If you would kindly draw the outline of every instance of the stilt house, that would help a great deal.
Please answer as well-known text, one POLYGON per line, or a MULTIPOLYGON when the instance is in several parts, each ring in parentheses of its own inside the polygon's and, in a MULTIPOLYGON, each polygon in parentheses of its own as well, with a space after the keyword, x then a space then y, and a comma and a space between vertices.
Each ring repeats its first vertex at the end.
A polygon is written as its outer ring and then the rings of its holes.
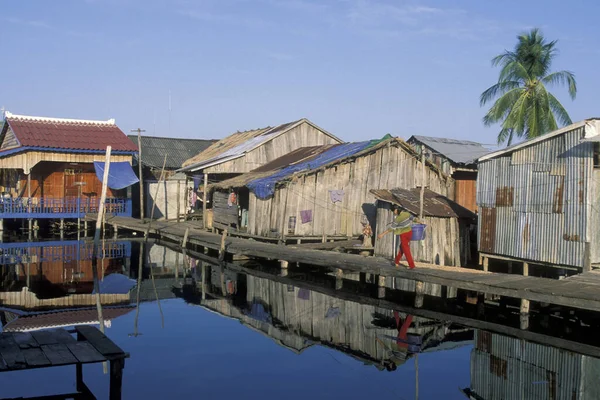
POLYGON ((334 236, 353 237, 361 235, 366 225, 375 226, 376 214, 374 203, 375 197, 370 191, 374 189, 399 187, 411 189, 420 185, 424 176, 431 191, 452 196, 454 187, 453 181, 428 161, 425 169, 421 168, 421 163, 416 153, 404 141, 394 138, 386 137, 379 140, 340 144, 328 147, 300 149, 264 167, 273 167, 270 171, 258 170, 211 186, 215 199, 233 194, 227 203, 215 208, 215 221, 222 218, 216 214, 230 212, 231 224, 253 235, 283 238, 287 236, 308 237, 334 236))
POLYGON ((580 271, 589 269, 600 264, 600 206, 600 119, 588 119, 480 158, 477 185, 477 203, 479 208, 478 247, 485 266, 488 258, 539 266, 544 270, 550 267, 580 271))
MULTIPOLYGON (((198 199, 204 212, 211 199, 206 197, 208 183, 219 182, 246 173, 302 147, 343 143, 340 139, 306 119, 296 121, 272 127, 235 133, 215 143, 201 153, 185 162, 179 172, 184 172, 193 180, 195 193, 199 194, 198 199)), ((211 217, 207 216, 207 223, 211 217)))
POLYGON ((112 146, 110 178, 118 177, 129 182, 117 188, 109 182, 107 197, 107 212, 124 216, 131 216, 131 193, 125 187, 137 180, 131 168, 132 158, 138 149, 118 127, 114 120, 98 121, 37 117, 17 115, 6 112, 0 136, 0 188, 2 195, 0 202, 0 221, 7 218, 24 219, 47 219, 78 218, 89 212, 97 211, 102 184, 95 167, 103 168, 107 146, 112 146))

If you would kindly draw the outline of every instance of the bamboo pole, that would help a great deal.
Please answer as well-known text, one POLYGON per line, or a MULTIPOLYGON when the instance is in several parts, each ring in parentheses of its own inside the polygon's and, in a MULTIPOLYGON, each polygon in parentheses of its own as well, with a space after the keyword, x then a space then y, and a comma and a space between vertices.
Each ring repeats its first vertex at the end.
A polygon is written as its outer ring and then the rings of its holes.
POLYGON ((425 182, 426 178, 425 165, 425 150, 423 146, 422 149, 421 155, 422 177, 421 181, 420 198, 420 208, 419 217, 421 221, 423 219, 424 199, 424 195, 426 183, 425 182))
POLYGON ((140 198, 140 219, 143 220, 144 218, 144 192, 143 177, 142 156, 141 133, 146 131, 139 128, 132 131, 137 131, 138 137, 138 166, 139 176, 140 198))
POLYGON ((140 248, 138 268, 137 284, 136 293, 136 313, 134 321, 134 332, 133 336, 136 337, 139 335, 138 330, 139 311, 140 301, 140 292, 142 279, 143 269, 143 263, 145 256, 145 246, 144 248, 145 241, 140 242, 140 248))
POLYGON ((207 226, 207 222, 206 224, 207 219, 206 215, 207 209, 207 194, 208 174, 206 173, 204 174, 203 183, 203 212, 202 216, 203 222, 203 226, 206 230, 207 226))
POLYGON ((100 230, 103 229, 102 223, 103 224, 105 208, 105 203, 106 197, 111 155, 111 146, 107 146, 105 160, 101 194, 94 236, 92 260, 92 268, 94 284, 94 290, 96 293, 96 304, 100 326, 101 333, 105 332, 101 301, 101 297, 98 279, 98 250, 100 238, 100 230))

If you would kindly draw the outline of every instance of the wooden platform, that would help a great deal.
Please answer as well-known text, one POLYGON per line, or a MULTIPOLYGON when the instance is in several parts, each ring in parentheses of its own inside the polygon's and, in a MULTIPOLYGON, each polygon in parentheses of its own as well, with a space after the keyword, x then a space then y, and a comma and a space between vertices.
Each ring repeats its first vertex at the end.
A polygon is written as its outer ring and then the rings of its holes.
POLYGON ((53 329, 30 332, 5 332, 0 334, 0 372, 16 371, 29 369, 71 365, 76 365, 76 381, 77 393, 47 396, 42 398, 95 398, 83 381, 82 365, 110 361, 110 399, 121 399, 122 372, 124 365, 124 359, 130 356, 121 349, 95 327, 83 325, 76 327, 77 339, 64 329, 53 329))
MULTIPOLYGON (((470 269, 454 267, 445 267, 422 263, 418 263, 415 270, 394 267, 391 261, 381 257, 365 256, 304 248, 300 246, 291 245, 285 246, 232 237, 225 237, 225 253, 249 256, 259 259, 286 260, 290 266, 294 263, 301 263, 324 267, 347 272, 362 272, 387 277, 395 277, 439 284, 450 287, 577 308, 600 311, 600 279, 595 279, 596 275, 584 274, 576 277, 560 280, 510 274, 491 273, 470 269)), ((223 237, 200 229, 198 225, 191 222, 153 222, 151 234, 163 239, 167 239, 180 244, 186 230, 189 229, 188 243, 219 251, 223 237)), ((107 223, 135 231, 144 232, 148 225, 134 218, 114 217, 107 217, 107 223)))

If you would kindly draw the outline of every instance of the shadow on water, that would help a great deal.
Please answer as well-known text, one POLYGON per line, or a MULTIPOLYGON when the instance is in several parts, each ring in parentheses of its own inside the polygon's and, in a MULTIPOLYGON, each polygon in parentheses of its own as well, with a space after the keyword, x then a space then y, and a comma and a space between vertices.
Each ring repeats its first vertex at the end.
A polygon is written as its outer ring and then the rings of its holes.
MULTIPOLYGON (((599 314, 532 302, 525 330, 518 299, 502 298, 404 279, 388 278, 382 291, 376 275, 347 273, 342 279, 323 269, 305 265, 291 265, 283 272, 278 263, 260 263, 250 260, 219 262, 215 254, 191 248, 183 253, 176 246, 149 242, 141 255, 139 241, 116 239, 105 241, 99 266, 101 276, 100 289, 107 336, 133 355, 124 374, 124 398, 166 398, 174 394, 159 385, 166 364, 175 378, 193 365, 204 373, 189 373, 189 378, 179 382, 176 391, 180 396, 196 393, 203 378, 228 380, 227 375, 254 368, 255 379, 267 379, 284 371, 303 371, 306 381, 288 398, 331 398, 330 393, 342 394, 347 398, 363 398, 359 382, 372 393, 400 398, 571 398, 588 399, 600 397, 600 385, 596 378, 600 368, 599 314), (157 300, 162 300, 166 323, 162 329, 157 300), (246 359, 246 352, 255 347, 262 349, 246 359), (229 371, 218 367, 225 357, 229 371), (403 382, 400 390, 395 382, 403 382), (232 318, 238 325, 228 323, 232 318)), ((51 328, 98 324, 91 274, 91 242, 85 239, 50 242, 1 243, 0 320, 3 332, 34 332, 51 328)), ((33 377, 59 376, 50 369, 12 374, 10 383, 16 383, 15 396, 32 388, 18 387, 33 377)), ((281 395, 276 386, 256 387, 240 377, 241 398, 255 398, 270 390, 271 395, 281 395)), ((95 392, 104 393, 102 371, 91 373, 90 386, 95 392)))

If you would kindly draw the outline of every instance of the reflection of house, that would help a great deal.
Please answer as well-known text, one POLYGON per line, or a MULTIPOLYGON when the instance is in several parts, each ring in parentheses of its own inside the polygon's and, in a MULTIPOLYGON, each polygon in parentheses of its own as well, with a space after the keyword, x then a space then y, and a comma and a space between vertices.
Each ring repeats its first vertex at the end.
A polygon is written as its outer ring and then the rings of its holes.
MULTIPOLYGON (((115 124, 114 120, 96 121, 50 118, 16 115, 6 112, 5 121, 0 132, 0 184, 3 197, 0 206, 0 219, 9 218, 77 218, 88 212, 96 212, 101 189, 101 183, 94 166, 94 162, 104 162, 106 147, 112 145, 111 172, 121 169, 120 174, 128 172, 133 173, 130 166, 133 154, 137 152, 137 148, 115 124)), ((123 189, 109 189, 107 196, 107 212, 119 215, 131 215, 131 199, 127 190, 123 189)))
MULTIPOLYGON (((213 185, 217 191, 213 197, 226 201, 228 192, 233 191, 237 200, 230 208, 228 203, 220 208, 227 209, 239 207, 241 216, 247 209, 247 218, 241 218, 238 225, 246 229, 248 233, 261 236, 356 236, 362 234, 364 225, 368 222, 374 226, 376 214, 372 189, 384 189, 397 187, 412 189, 420 185, 423 173, 422 166, 415 152, 404 141, 387 136, 380 140, 340 144, 323 149, 301 149, 272 162, 274 169, 270 171, 259 170, 213 185), (285 163, 288 158, 292 160, 293 164, 285 163)), ((453 188, 452 180, 444 175, 433 164, 427 163, 425 174, 430 190, 451 197, 453 188)))
MULTIPOLYGON (((452 340, 454 330, 449 324, 425 319, 370 305, 365 305, 250 275, 238 274, 236 290, 229 299, 206 300, 201 303, 205 307, 224 315, 238 319, 246 325, 271 337, 277 342, 298 352, 315 343, 334 348, 347 353, 379 368, 401 364, 413 353, 436 348, 442 343, 452 340), (405 329, 406 336, 401 335, 405 329)), ((221 284, 221 278, 212 277, 209 286, 218 288, 221 284)), ((219 267, 211 267, 211 276, 219 275, 221 271, 219 267)), ((215 289, 215 296, 219 297, 219 289, 215 289)), ((460 338, 460 345, 467 344, 460 338)), ((224 283, 229 278, 223 277, 224 283)))
MULTIPOLYGON (((97 308, 91 308, 87 309, 56 310, 40 313, 15 313, 8 310, 0 310, 0 321, 2 321, 2 332, 27 332, 54 328, 78 326, 79 325, 90 325, 99 324, 98 319, 97 308)), ((103 307, 104 326, 110 327, 112 320, 125 315, 133 310, 134 306, 126 306, 122 307, 103 307)))
MULTIPOLYGON (((92 241, 78 240, 62 241, 7 243, 0 243, 0 260, 3 265, 0 286, 5 292, 0 294, 3 301, 21 302, 17 297, 24 296, 22 301, 26 300, 31 292, 35 293, 38 299, 54 299, 66 296, 70 294, 90 294, 93 289, 92 259, 93 245, 92 241), (27 294, 22 294, 21 289, 27 289, 27 294), (14 294, 15 298, 10 297, 14 294)), ((113 273, 127 273, 128 260, 131 255, 131 243, 127 241, 104 240, 99 247, 98 266, 100 277, 113 273)))
POLYGON ((435 164, 446 174, 452 177, 455 181, 454 200, 459 204, 476 213, 476 195, 477 159, 491 151, 479 143, 468 141, 435 137, 419 136, 412 136, 407 142, 420 154, 425 149, 426 158, 435 164))
MULTIPOLYGON (((201 182, 218 182, 255 169, 301 147, 313 146, 342 143, 341 140, 306 119, 302 119, 272 128, 271 127, 235 133, 215 143, 199 154, 185 162, 181 171, 193 178, 195 193, 204 191, 201 182)), ((201 204, 204 196, 202 195, 197 199, 201 204)), ((207 224, 210 220, 207 215, 207 224)), ((209 204, 211 199, 207 198, 209 204)))
MULTIPOLYGON (((217 140, 214 140, 141 136, 141 148, 144 184, 145 188, 144 197, 145 207, 144 211, 146 218, 150 216, 159 179, 166 156, 165 175, 166 181, 161 184, 158 195, 154 217, 158 219, 172 219, 177 218, 177 211, 183 216, 189 206, 188 186, 186 176, 180 173, 175 173, 176 170, 180 169, 185 161, 204 151, 217 140)), ((139 185, 134 188, 133 199, 134 209, 139 210, 139 185)), ((136 146, 138 142, 137 135, 127 135, 136 146)))
POLYGON ((591 400, 600 398, 600 382, 597 375, 600 370, 600 359, 579 354, 486 331, 475 330, 475 345, 471 353, 471 387, 464 391, 474 399, 497 400, 506 399, 530 399, 534 400, 559 399, 591 400))
MULTIPOLYGON (((426 236, 423 241, 411 241, 411 250, 415 260, 438 265, 457 266, 465 266, 471 259, 471 226, 475 223, 476 215, 467 209, 447 198, 429 190, 425 190, 423 206, 423 223, 427 225, 426 230, 426 236)), ((371 192, 377 200, 377 235, 390 227, 393 220, 392 204, 401 206, 413 215, 418 216, 420 211, 420 189, 407 190, 398 188, 391 190, 372 190, 371 192)), ((390 257, 395 256, 396 237, 392 235, 387 235, 380 239, 375 240, 375 255, 390 257)))
POLYGON ((600 221, 600 210, 598 206, 600 185, 600 120, 592 119, 579 122, 503 150, 494 152, 479 159, 479 172, 477 182, 477 204, 479 208, 479 251, 485 257, 525 262, 549 267, 562 266, 584 270, 590 269, 592 265, 600 264, 600 236, 597 231, 600 221))

